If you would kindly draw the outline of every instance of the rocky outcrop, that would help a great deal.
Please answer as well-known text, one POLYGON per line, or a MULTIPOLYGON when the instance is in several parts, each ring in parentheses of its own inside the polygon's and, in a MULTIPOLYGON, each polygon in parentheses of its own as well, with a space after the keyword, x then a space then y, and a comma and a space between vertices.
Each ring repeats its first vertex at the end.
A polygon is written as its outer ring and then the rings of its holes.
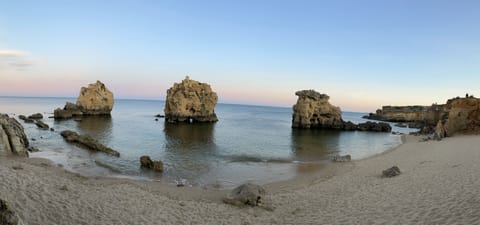
POLYGON ((0 199, 0 225, 21 225, 25 224, 23 222, 18 216, 7 204, 4 200, 0 199))
POLYGON ((152 160, 151 159, 149 156, 141 156, 140 159, 140 163, 142 168, 145 168, 153 170, 157 172, 163 172, 163 165, 162 161, 152 160))
POLYGON ((12 118, 5 114, 0 114, 0 156, 18 155, 21 156, 28 156, 28 151, 29 143, 23 127, 18 121, 12 118))
POLYGON ((332 105, 328 102, 329 96, 325 94, 321 94, 313 90, 302 90, 295 93, 298 97, 297 103, 293 107, 293 111, 292 128, 316 128, 339 129, 343 126, 343 121, 341 116, 341 112, 340 108, 332 105))
POLYGON ((480 99, 471 97, 467 98, 460 98, 452 99, 447 102, 448 110, 448 115, 444 125, 444 129, 447 136, 451 136, 457 133, 476 134, 480 134, 480 99))
POLYGON ((226 203, 235 205, 239 206, 248 205, 253 206, 257 206, 261 204, 262 200, 264 197, 265 193, 265 189, 261 186, 249 183, 245 183, 247 184, 243 184, 236 188, 232 190, 230 194, 225 198, 222 200, 226 203))
POLYGON ((95 83, 91 84, 87 87, 82 87, 78 98, 76 104, 69 102, 67 102, 63 109, 57 108, 54 112, 54 118, 59 119, 68 119, 77 116, 102 115, 110 115, 112 108, 113 110, 114 100, 113 93, 109 90, 106 87, 102 82, 98 81, 95 83))
POLYGON ((367 115, 363 117, 367 119, 386 121, 391 122, 414 122, 422 125, 421 126, 427 125, 434 126, 437 122, 444 115, 447 113, 447 109, 446 105, 432 104, 434 105, 428 106, 383 106, 382 109, 378 109, 375 113, 371 113, 367 115))
POLYGON ((165 115, 165 121, 170 123, 183 122, 214 122, 218 121, 217 117, 214 110, 218 99, 217 93, 213 92, 209 84, 199 82, 194 80, 190 80, 188 76, 180 83, 175 83, 171 88, 167 90, 167 94, 164 111, 165 115))
POLYGON ((40 113, 37 113, 33 114, 27 117, 30 119, 36 120, 41 119, 43 119, 43 115, 40 113))
POLYGON ((36 122, 32 119, 28 118, 24 115, 19 115, 19 119, 23 120, 25 123, 33 123, 36 122))
POLYGON ((90 136, 88 135, 81 135, 73 131, 67 130, 65 130, 60 133, 63 138, 68 142, 76 143, 90 150, 103 152, 111 155, 119 157, 120 153, 117 151, 105 146, 90 136))
POLYGON ((391 126, 386 123, 378 123, 368 122, 359 124, 355 124, 349 121, 345 122, 342 117, 340 108, 329 103, 329 96, 325 94, 321 94, 313 90, 302 90, 295 93, 298 97, 297 103, 293 107, 292 128, 310 128, 329 129, 351 131, 364 131, 387 132, 391 132, 391 126))

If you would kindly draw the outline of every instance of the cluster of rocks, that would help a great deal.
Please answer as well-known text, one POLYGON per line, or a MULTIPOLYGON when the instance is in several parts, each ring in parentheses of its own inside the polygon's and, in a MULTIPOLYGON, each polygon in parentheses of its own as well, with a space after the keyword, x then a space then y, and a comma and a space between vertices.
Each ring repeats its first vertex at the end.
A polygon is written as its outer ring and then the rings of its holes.
POLYGON ((29 142, 24 130, 23 126, 14 118, 12 118, 5 114, 0 114, 0 156, 18 155, 19 156, 28 156, 28 152, 29 142))
POLYGON ((58 108, 54 110, 54 119, 68 119, 73 117, 94 115, 96 116, 101 115, 105 115, 109 116, 114 104, 114 100, 113 93, 109 90, 106 87, 102 82, 98 81, 96 83, 90 84, 86 87, 82 87, 78 98, 76 104, 69 102, 67 102, 63 109, 58 108))
POLYGON ((89 135, 81 135, 73 131, 67 130, 65 130, 60 133, 63 138, 68 142, 76 143, 90 150, 103 152, 111 155, 119 157, 120 153, 119 152, 108 147, 100 143, 89 135))
POLYGON ((26 123, 34 123, 38 128, 45 129, 49 129, 49 125, 45 123, 42 121, 43 117, 44 116, 40 113, 36 113, 26 117, 28 116, 23 115, 19 115, 19 119, 23 120, 26 123))
POLYGON ((209 84, 199 82, 191 79, 187 76, 181 83, 175 83, 171 88, 167 90, 167 94, 164 111, 165 115, 165 121, 170 123, 185 122, 191 123, 198 122, 217 122, 218 120, 214 110, 216 104, 218 100, 217 93, 213 92, 209 84))
POLYGON ((297 103, 293 107, 292 128, 312 128, 329 129, 351 131, 364 131, 387 132, 391 132, 391 127, 389 124, 380 122, 380 123, 369 122, 357 124, 355 124, 349 121, 345 122, 342 118, 340 108, 332 105, 329 102, 329 96, 325 94, 321 94, 313 90, 302 90, 295 93, 298 97, 297 103))

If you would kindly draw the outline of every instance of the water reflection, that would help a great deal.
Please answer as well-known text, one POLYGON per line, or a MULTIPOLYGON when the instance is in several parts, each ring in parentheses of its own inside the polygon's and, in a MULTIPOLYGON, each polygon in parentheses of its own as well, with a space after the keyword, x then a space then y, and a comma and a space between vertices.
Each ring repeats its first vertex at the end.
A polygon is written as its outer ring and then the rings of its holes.
POLYGON ((98 140, 102 140, 103 142, 108 143, 111 139, 113 126, 112 123, 112 119, 111 117, 103 116, 97 117, 99 116, 93 116, 89 117, 83 117, 80 121, 76 121, 77 125, 77 128, 80 133, 92 135, 91 136, 98 140))
POLYGON ((302 161, 313 161, 324 160, 328 159, 330 155, 338 151, 339 140, 341 133, 340 131, 325 130, 311 129, 292 129, 292 135, 291 133, 292 143, 292 151, 294 155, 295 160, 302 161))
POLYGON ((216 147, 214 140, 214 129, 215 125, 207 123, 203 124, 197 123, 199 124, 173 124, 165 123, 164 127, 165 137, 165 158, 175 170, 176 179, 186 179, 191 181, 196 179, 199 175, 208 173, 216 165, 212 159, 214 158, 216 147))

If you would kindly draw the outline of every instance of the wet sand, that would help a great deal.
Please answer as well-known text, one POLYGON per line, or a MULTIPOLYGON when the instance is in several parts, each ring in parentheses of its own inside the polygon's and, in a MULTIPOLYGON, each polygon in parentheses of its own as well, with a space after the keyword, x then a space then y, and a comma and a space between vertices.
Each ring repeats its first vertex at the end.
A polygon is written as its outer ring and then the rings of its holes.
MULTIPOLYGON (((44 159, 12 159, 0 159, 0 197, 8 202, 26 224, 242 224, 480 224, 480 140, 480 136, 459 136, 438 141, 420 142, 421 137, 407 136, 404 144, 394 150, 362 160, 328 166, 315 173, 298 177, 292 180, 265 185, 267 193, 265 201, 273 210, 262 208, 240 208, 222 203, 221 199, 228 191, 209 190, 187 187, 180 188, 154 182, 119 179, 85 177, 68 172, 44 159), (400 176, 392 178, 381 178, 381 171, 394 165, 398 166, 402 172, 400 176)), ((298 168, 307 171, 313 168, 298 168)))

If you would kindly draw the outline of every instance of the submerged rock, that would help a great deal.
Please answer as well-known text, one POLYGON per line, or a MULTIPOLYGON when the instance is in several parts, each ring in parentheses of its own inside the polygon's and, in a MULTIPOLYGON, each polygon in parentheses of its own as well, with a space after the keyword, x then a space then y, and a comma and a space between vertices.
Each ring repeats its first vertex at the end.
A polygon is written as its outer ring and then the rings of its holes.
POLYGON ((105 146, 90 136, 88 135, 81 135, 73 131, 67 130, 65 130, 60 133, 63 138, 68 142, 78 143, 79 144, 91 150, 103 152, 111 155, 119 157, 120 153, 117 151, 105 146))
POLYGON ((249 183, 245 183, 247 184, 243 184, 236 188, 232 190, 230 194, 225 198, 222 200, 226 203, 235 205, 240 206, 247 205, 254 206, 258 206, 262 201, 265 195, 265 189, 261 186, 249 183))
POLYGON ((163 165, 162 161, 150 160, 152 159, 148 156, 141 156, 140 159, 141 167, 154 170, 155 171, 159 172, 163 172, 163 165))
POLYGON ((35 124, 36 126, 42 129, 47 129, 50 127, 48 125, 41 121, 36 121, 35 124))
POLYGON ((400 170, 397 166, 393 166, 393 167, 387 169, 383 171, 382 170, 382 175, 385 177, 392 177, 397 176, 401 174, 400 170))
POLYGON ((350 162, 351 160, 351 155, 339 156, 341 155, 336 155, 333 157, 333 161, 336 162, 350 162))
POLYGON ((214 110, 218 99, 217 93, 213 92, 209 84, 199 82, 194 80, 190 80, 188 76, 180 83, 175 83, 171 88, 167 90, 167 94, 164 111, 165 113, 165 120, 170 123, 183 122, 217 122, 218 120, 214 110))
POLYGON ((28 156, 28 151, 27 151, 29 144, 28 139, 25 133, 22 125, 16 120, 12 118, 5 114, 0 114, 0 156, 16 155, 23 156, 28 156))
POLYGON ((0 224, 3 225, 21 225, 25 224, 23 222, 13 210, 11 209, 10 208, 4 200, 0 199, 0 224))
POLYGON ((19 119, 23 120, 25 123, 34 123, 34 120, 26 117, 25 115, 19 115, 19 119))
POLYGON ((325 94, 321 94, 313 90, 302 90, 295 93, 298 97, 297 103, 293 107, 293 111, 292 128, 316 128, 339 129, 343 128, 343 121, 341 116, 341 112, 340 108, 332 105, 328 102, 329 96, 325 94))

